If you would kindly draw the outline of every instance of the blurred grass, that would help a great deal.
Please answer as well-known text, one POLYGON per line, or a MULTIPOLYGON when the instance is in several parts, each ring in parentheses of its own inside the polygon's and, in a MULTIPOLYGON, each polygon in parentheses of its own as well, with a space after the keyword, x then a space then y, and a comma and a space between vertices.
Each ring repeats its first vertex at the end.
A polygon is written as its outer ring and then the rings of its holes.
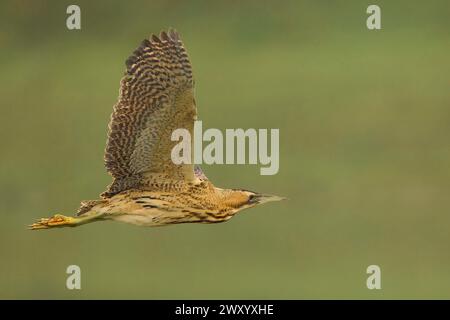
POLYGON ((447 1, 376 1, 382 9, 382 31, 367 31, 365 10, 371 1, 287 1, 283 2, 189 1, 77 2, 82 10, 82 31, 67 31, 65 25, 67 1, 5 1, 0 6, 1 151, 0 166, 0 298, 346 298, 450 298, 449 210, 450 206, 450 122, 449 5, 447 1), (31 233, 23 227, 37 218, 58 212, 72 214, 81 199, 94 199, 110 181, 103 167, 103 152, 110 113, 116 100, 125 59, 145 36, 171 26, 180 31, 193 63, 199 112, 205 128, 280 128, 280 174, 261 177, 257 166, 205 166, 206 173, 218 186, 239 187, 288 196, 289 200, 245 212, 227 223, 216 225, 188 225, 148 229, 113 223, 97 223, 80 228, 31 233), (72 263, 82 267, 82 290, 76 292, 65 289, 65 268, 72 263), (376 292, 365 289, 366 266, 377 263, 382 269, 382 290, 376 292))

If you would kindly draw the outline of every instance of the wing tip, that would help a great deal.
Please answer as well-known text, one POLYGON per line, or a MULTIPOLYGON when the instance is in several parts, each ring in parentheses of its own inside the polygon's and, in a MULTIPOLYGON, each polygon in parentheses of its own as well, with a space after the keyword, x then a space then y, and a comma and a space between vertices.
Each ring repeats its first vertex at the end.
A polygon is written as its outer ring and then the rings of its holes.
POLYGON ((154 45, 158 46, 165 42, 179 43, 181 40, 179 33, 174 28, 170 27, 166 30, 162 30, 159 36, 151 33, 150 37, 143 40, 138 48, 134 51, 132 55, 128 57, 125 62, 127 69, 130 69, 139 59, 139 58, 143 53, 146 48, 150 48, 154 45))
POLYGON ((174 28, 170 27, 169 27, 167 31, 166 30, 162 30, 159 35, 151 34, 150 38, 149 36, 150 43, 154 43, 159 44, 165 41, 174 42, 182 41, 181 40, 179 33, 174 28))

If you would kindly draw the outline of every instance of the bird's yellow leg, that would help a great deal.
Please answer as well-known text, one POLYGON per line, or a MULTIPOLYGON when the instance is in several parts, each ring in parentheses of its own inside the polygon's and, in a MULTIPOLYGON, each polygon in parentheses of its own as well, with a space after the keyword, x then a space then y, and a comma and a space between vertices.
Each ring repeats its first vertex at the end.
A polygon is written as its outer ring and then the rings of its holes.
POLYGON ((53 217, 47 218, 43 218, 39 219, 36 223, 29 225, 29 230, 34 230, 54 228, 65 227, 75 227, 87 223, 92 222, 96 219, 104 215, 103 213, 90 212, 77 217, 70 217, 58 214, 54 215, 53 217))

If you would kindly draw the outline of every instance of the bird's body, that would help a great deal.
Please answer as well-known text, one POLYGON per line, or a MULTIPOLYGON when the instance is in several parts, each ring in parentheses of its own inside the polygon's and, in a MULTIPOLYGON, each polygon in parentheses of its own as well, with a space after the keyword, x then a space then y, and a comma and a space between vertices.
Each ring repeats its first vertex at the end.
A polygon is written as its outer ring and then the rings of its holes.
POLYGON ((227 221, 238 211, 243 209, 243 205, 249 207, 253 205, 249 198, 253 196, 251 192, 236 191, 216 188, 208 180, 195 185, 193 184, 185 187, 184 190, 162 191, 128 190, 120 193, 110 198, 92 202, 87 204, 88 211, 82 214, 89 214, 89 211, 104 213, 103 218, 144 226, 153 226, 166 225, 180 223, 214 223, 227 221))
POLYGON ((105 152, 105 164, 108 171, 113 177, 113 182, 98 200, 83 201, 76 217, 68 217, 60 215, 42 219, 32 225, 30 229, 44 229, 54 227, 76 226, 94 221, 113 220, 143 226, 157 226, 181 223, 211 223, 227 221, 238 211, 266 202, 281 200, 280 197, 260 194, 246 190, 217 188, 208 180, 199 167, 189 164, 175 164, 171 158, 171 151, 177 142, 171 139, 172 132, 179 128, 187 129, 192 134, 194 121, 197 117, 191 66, 186 51, 176 31, 161 32, 160 37, 153 36, 148 40, 144 40, 141 45, 126 62, 127 70, 121 82, 119 100, 115 106, 109 127, 108 143, 105 152))

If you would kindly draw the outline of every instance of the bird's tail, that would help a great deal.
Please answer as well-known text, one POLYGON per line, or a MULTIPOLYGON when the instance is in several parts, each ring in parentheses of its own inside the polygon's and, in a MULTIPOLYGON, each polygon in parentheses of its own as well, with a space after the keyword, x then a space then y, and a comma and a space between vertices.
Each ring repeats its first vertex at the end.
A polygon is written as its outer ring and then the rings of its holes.
POLYGON ((76 214, 78 216, 90 211, 93 207, 99 204, 107 202, 106 200, 86 200, 82 201, 80 206, 76 214))

